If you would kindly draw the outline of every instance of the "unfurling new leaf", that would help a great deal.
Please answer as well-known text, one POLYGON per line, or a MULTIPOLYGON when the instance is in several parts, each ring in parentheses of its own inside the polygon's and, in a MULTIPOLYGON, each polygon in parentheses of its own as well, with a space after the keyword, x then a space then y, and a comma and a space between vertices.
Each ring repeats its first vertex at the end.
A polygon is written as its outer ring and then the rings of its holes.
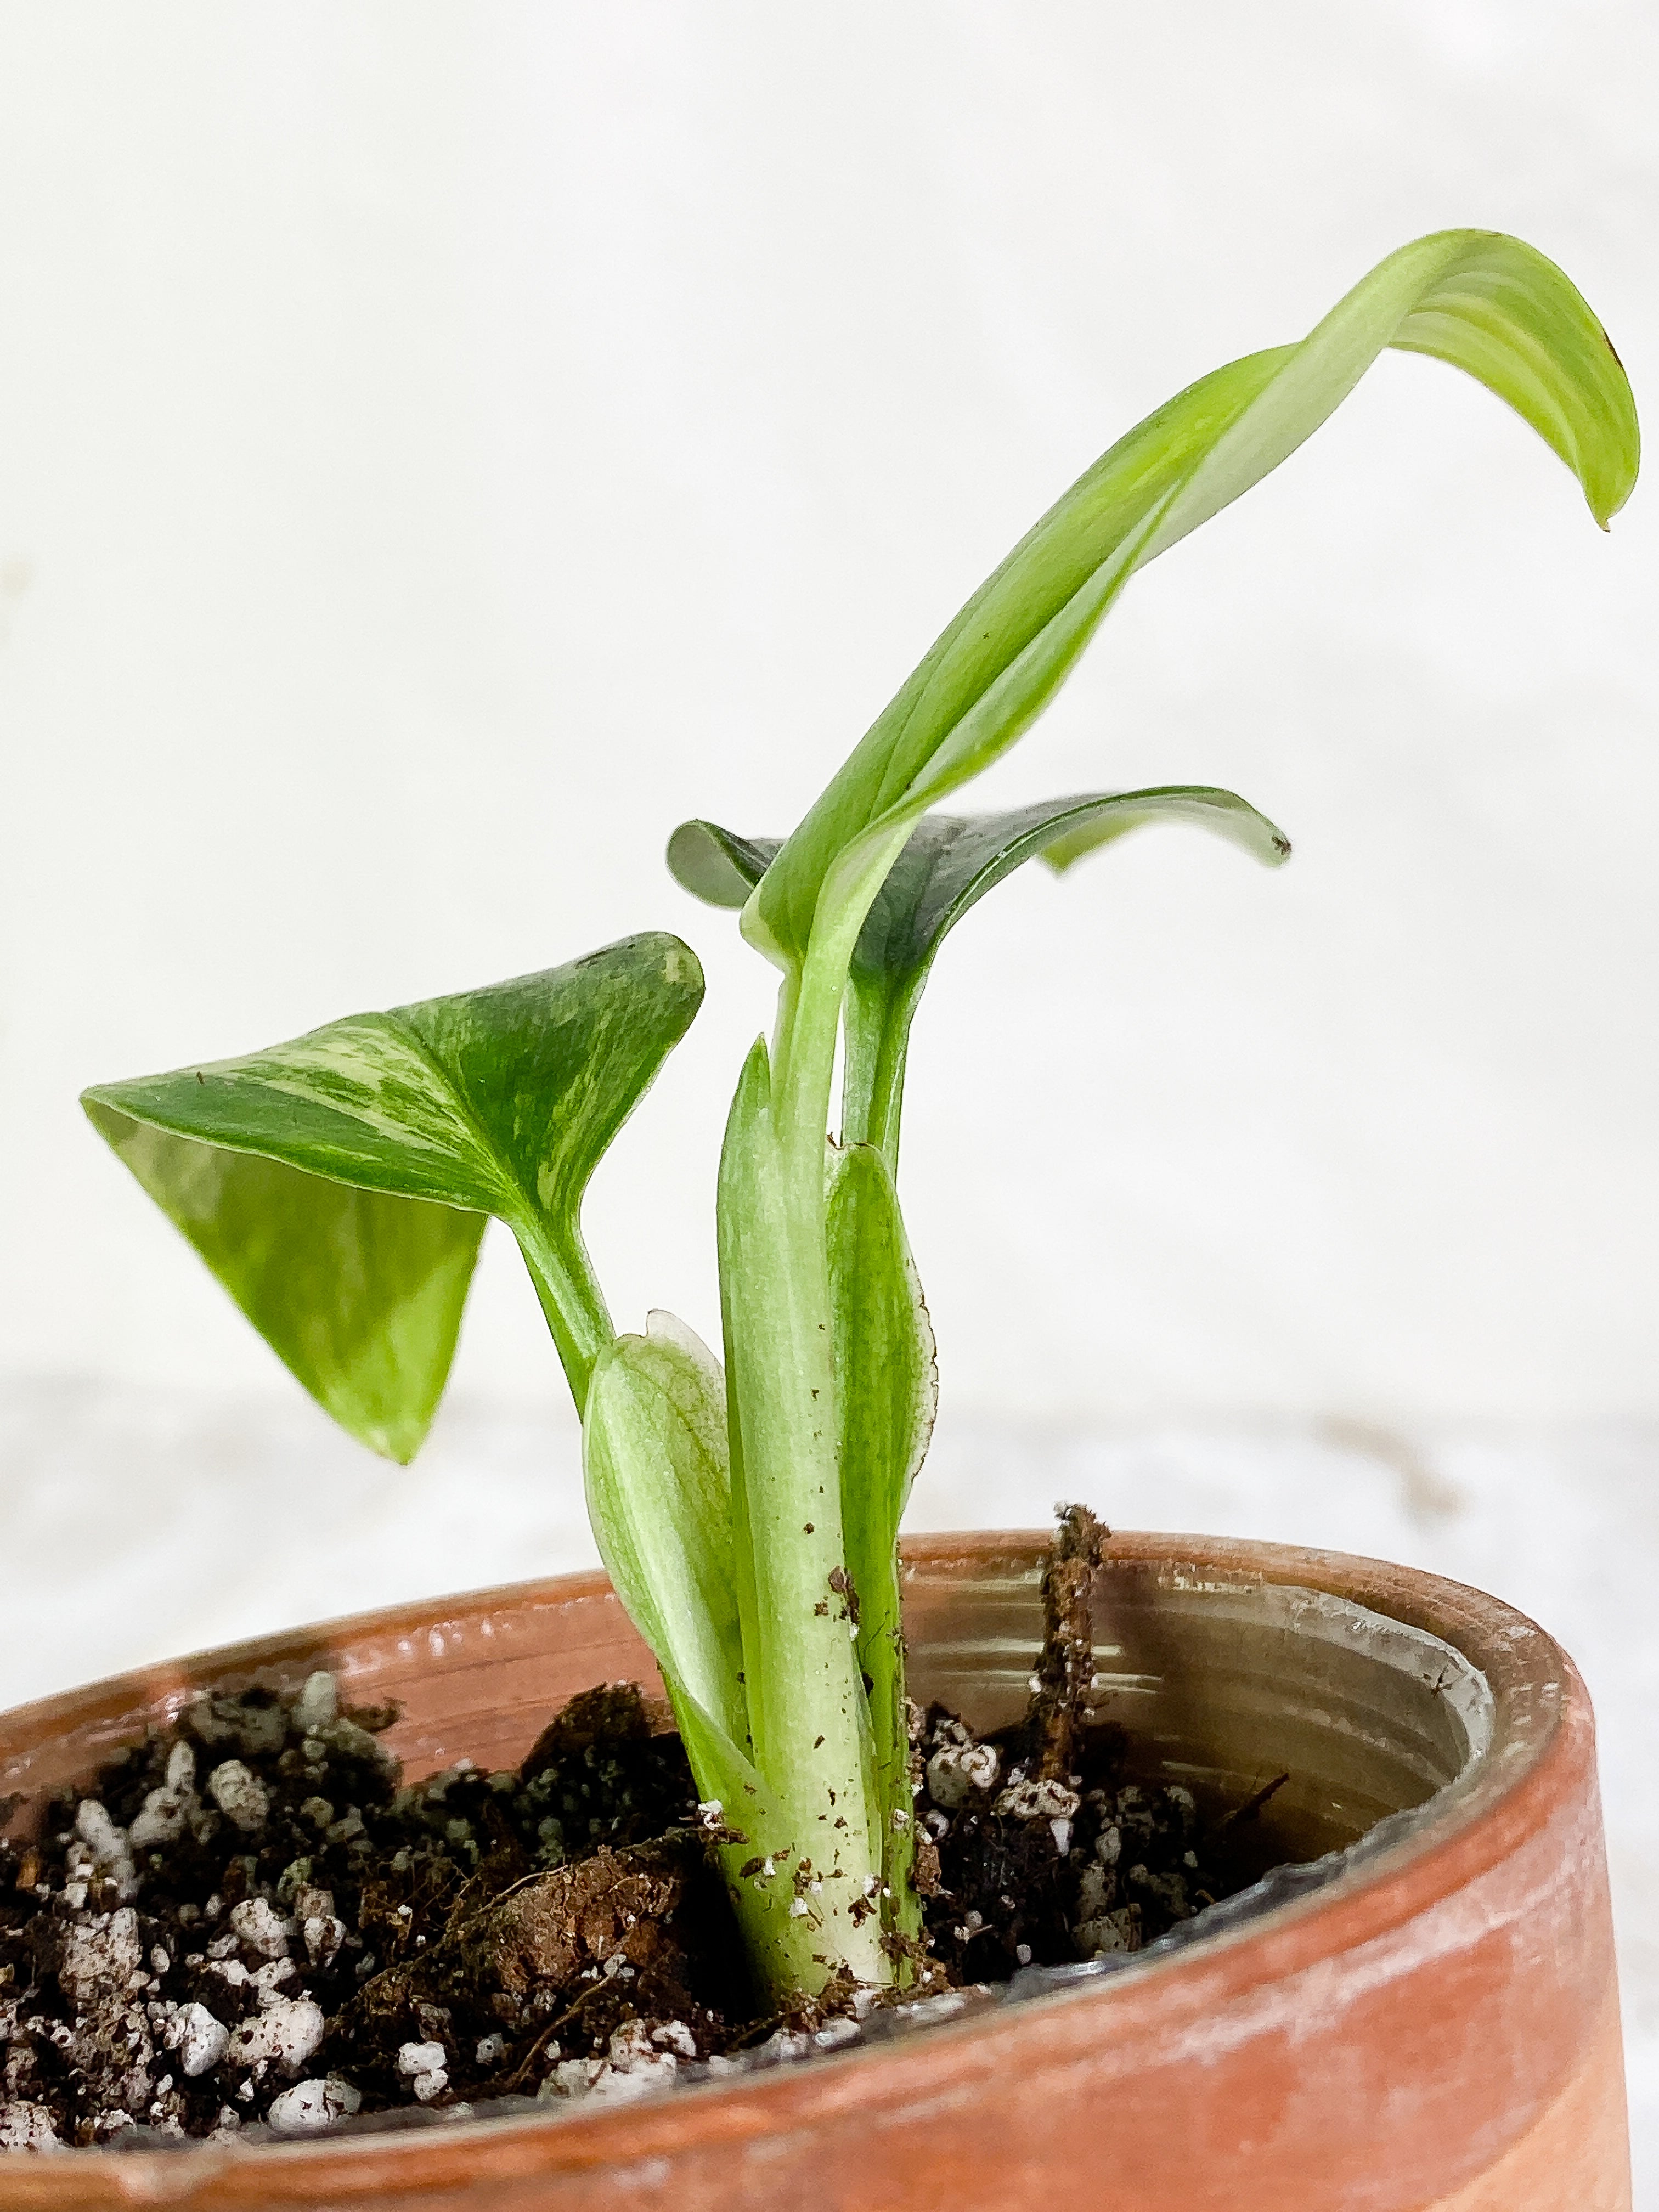
POLYGON ((653 1312, 644 1336, 619 1336, 599 1358, 583 1424, 583 1455, 590 1519, 612 1584, 659 1666, 687 1753, 725 1841, 720 1847, 754 1966, 765 1984, 793 1987, 816 1936, 792 1916, 793 1871, 800 1841, 750 1753, 728 1452, 725 1377, 709 1350, 674 1316, 653 1312), (772 1869, 763 1881, 740 1870, 767 1867, 772 1869))
POLYGON ((745 933, 788 969, 804 963, 816 925, 836 933, 842 905, 868 902, 901 830, 990 763, 1023 733, 1052 698, 1129 577, 1275 469, 1324 422, 1386 348, 1429 354, 1472 374, 1535 428, 1578 478, 1595 518, 1604 526, 1626 500, 1636 476, 1639 441, 1630 387, 1602 326, 1563 272, 1534 248, 1503 234, 1457 229, 1420 239, 1381 262, 1299 343, 1248 356, 1200 380, 1128 432, 1042 517, 945 629, 782 848, 744 910, 745 933))

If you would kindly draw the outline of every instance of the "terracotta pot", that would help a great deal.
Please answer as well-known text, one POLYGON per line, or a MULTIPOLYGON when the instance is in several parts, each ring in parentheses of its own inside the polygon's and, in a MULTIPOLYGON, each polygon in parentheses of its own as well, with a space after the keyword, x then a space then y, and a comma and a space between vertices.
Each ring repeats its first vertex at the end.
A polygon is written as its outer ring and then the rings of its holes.
MULTIPOLYGON (((1120 1538, 1097 1591, 1100 1710, 1134 1721, 1165 1772, 1237 1790, 1291 1769, 1269 1815, 1304 1850, 1346 1843, 1378 1816, 1440 1795, 1413 1831, 1354 1861, 1334 1882, 1183 1950, 892 2042, 631 2106, 280 2146, 0 2158, 0 2208, 185 2205, 207 2212, 398 2206, 404 2212, 1628 2212, 1630 2192, 1615 1982, 1589 1701, 1572 1665, 1541 1630, 1492 1599, 1437 1578, 1349 1558, 1269 1547, 1141 1534, 1120 1538)), ((602 1577, 583 1575, 356 1619, 158 1668, 25 1708, 0 1720, 1 1788, 39 1801, 208 1683, 296 1679, 325 1662, 362 1698, 398 1697, 406 1710, 392 1741, 416 1776, 466 1755, 491 1766, 516 1760, 562 1698, 599 1680, 652 1676, 650 1662, 602 1577)), ((989 1723, 1018 1709, 1038 1630, 1037 1535, 927 1537, 906 1547, 915 1686, 989 1723)))

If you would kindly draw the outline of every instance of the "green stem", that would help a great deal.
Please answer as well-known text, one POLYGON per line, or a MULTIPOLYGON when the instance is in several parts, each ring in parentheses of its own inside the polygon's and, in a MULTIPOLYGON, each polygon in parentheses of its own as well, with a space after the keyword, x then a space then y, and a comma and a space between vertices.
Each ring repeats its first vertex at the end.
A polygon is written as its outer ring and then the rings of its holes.
MULTIPOLYGON (((820 1149, 827 1131, 836 1049, 853 956, 869 908, 908 839, 909 824, 849 850, 830 871, 821 893, 805 960, 798 972, 787 968, 780 1000, 775 1079, 794 1159, 805 1169, 806 1153, 815 1143, 820 1149)), ((858 1019, 857 1006, 848 1002, 849 1023, 858 1019)), ((822 1191, 817 1194, 822 1220, 822 1191)))
POLYGON ((754 1762, 780 1807, 797 1858, 812 1864, 815 1986, 839 1963, 868 1983, 893 1978, 872 1894, 883 1880, 886 1831, 847 1572, 840 1468, 840 1430, 825 1229, 826 1130, 848 968, 865 914, 902 838, 870 854, 838 902, 825 896, 826 926, 815 929, 805 963, 786 966, 771 1054, 758 1045, 739 1084, 723 1152, 720 1197, 720 1253, 727 1364, 734 1528, 749 1552, 750 1596, 744 1628, 745 1682, 754 1762))
POLYGON ((866 989, 853 978, 843 1006, 843 1031, 841 1141, 844 1146, 873 1141, 871 1133, 877 1066, 879 1050, 883 1007, 880 989, 866 989))
POLYGON ((891 1978, 868 1893, 881 1877, 881 1839, 870 1771, 868 1716, 846 1601, 835 1372, 823 1224, 823 1135, 820 1129, 810 1174, 793 1163, 774 1099, 766 1048, 757 1043, 738 1085, 722 1155, 719 1206, 720 1257, 726 1346, 734 1533, 748 1545, 752 1597, 742 1627, 752 1759, 778 1808, 793 1878, 804 1880, 811 1947, 803 1985, 816 1989, 839 1964, 868 1983, 891 1978))
POLYGON ((882 1152, 890 1172, 896 1176, 909 1024, 920 993, 919 985, 892 994, 879 980, 867 983, 854 975, 845 1005, 842 1092, 842 1142, 872 1144, 882 1152))
POLYGON ((519 1219, 512 1224, 562 1364, 579 1414, 584 1412, 595 1361, 616 1334, 608 1310, 578 1228, 556 1239, 540 1221, 519 1219))
POLYGON ((919 1939, 923 1927, 920 1899, 914 1887, 915 1834, 898 1562, 896 1543, 886 1561, 866 1569, 860 1593, 862 1613, 859 1650, 861 1666, 871 1684, 870 1702, 878 1790, 883 1814, 884 1925, 909 1941, 919 1939))

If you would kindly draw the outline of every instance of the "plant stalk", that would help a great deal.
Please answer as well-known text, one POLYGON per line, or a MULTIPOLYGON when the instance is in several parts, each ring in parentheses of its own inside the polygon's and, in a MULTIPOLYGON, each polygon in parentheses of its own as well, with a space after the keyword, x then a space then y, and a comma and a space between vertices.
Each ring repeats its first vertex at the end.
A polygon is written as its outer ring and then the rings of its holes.
POLYGON ((763 1044, 756 1045, 735 1099, 721 1164, 719 1216, 735 1540, 747 1547, 750 1602, 741 1622, 752 1759, 780 1809, 810 1952, 794 1985, 816 1990, 838 1966, 872 1984, 890 1979, 870 1896, 879 1887, 882 1852, 870 1768, 869 1720, 846 1595, 835 1375, 823 1238, 823 1135, 810 1177, 794 1172, 771 1105, 770 1069, 763 1044))
POLYGON ((750 1560, 750 1607, 742 1623, 753 1759, 785 1815, 797 1862, 810 1861, 808 1892, 817 1916, 807 1988, 818 1988, 838 1966, 874 1984, 893 1979, 878 1901, 889 1857, 888 1820, 876 1771, 871 1711, 858 1646, 858 1605, 848 1573, 841 1486, 840 1424, 826 1241, 825 1192, 828 1116, 847 975, 859 927, 902 839, 871 856, 845 899, 827 906, 834 924, 816 929, 804 964, 786 967, 771 1053, 758 1043, 744 1073, 727 1128, 720 1189, 720 1251, 729 1404, 734 1528, 750 1560))
POLYGON ((896 1177, 911 1000, 897 1003, 878 987, 863 987, 855 975, 848 992, 844 1011, 842 1109, 842 1144, 869 1143, 881 1152, 890 1172, 896 1177))
POLYGON ((554 1238, 542 1222, 520 1218, 512 1224, 580 1415, 585 1412, 594 1364, 615 1333, 610 1312, 579 1232, 568 1238, 554 1238))

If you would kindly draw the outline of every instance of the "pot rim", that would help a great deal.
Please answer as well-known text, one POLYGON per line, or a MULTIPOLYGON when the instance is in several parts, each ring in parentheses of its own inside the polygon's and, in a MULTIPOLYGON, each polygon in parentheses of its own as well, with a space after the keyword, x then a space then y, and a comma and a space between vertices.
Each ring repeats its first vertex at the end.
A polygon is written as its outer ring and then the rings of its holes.
MULTIPOLYGON (((1104 1571, 1152 1568, 1185 1589, 1269 1583, 1324 1591, 1443 1638, 1486 1676, 1493 1697, 1492 1741, 1443 1792, 1419 1826, 1319 1887, 1197 1942, 1098 1978, 969 2011, 915 2033, 748 2075, 688 2085, 659 2100, 591 2109, 459 2121, 259 2145, 198 2144, 112 2154, 106 2148, 55 2154, 41 2174, 64 2172, 64 2157, 108 2180, 106 2203, 188 2202, 223 2171, 345 2188, 355 2166, 395 2159, 428 2185, 462 2179, 485 2144, 492 2173, 543 2174, 639 2165, 672 2148, 693 2101, 705 2136, 738 2145, 769 2133, 785 2099, 792 2132, 841 2110, 925 2099, 934 2057, 947 2042, 986 2080, 1018 2064, 1026 2039, 1044 2040, 1059 2008, 1110 2008, 1112 2037, 1126 2045, 1150 2028, 1197 2051, 1224 1995, 1246 1983, 1262 1990, 1388 1936, 1510 1854, 1594 1757, 1590 1701, 1573 1662, 1534 1621, 1486 1594, 1438 1576, 1349 1554, 1243 1540, 1115 1530, 1104 1571)), ((27 1778, 27 1752, 128 1691, 132 1711, 111 1729, 110 1746, 128 1739, 140 1714, 174 1710, 204 1685, 274 1668, 295 1673, 368 1635, 429 1635, 464 1604, 563 1604, 609 1594, 608 1577, 592 1570, 375 1610, 207 1650, 12 1709, 0 1723, 21 1755, 9 1761, 9 1787, 27 1778)), ((921 1533, 902 1544, 906 1583, 927 1571, 1037 1573, 1050 1540, 1044 1531, 921 1533)))

